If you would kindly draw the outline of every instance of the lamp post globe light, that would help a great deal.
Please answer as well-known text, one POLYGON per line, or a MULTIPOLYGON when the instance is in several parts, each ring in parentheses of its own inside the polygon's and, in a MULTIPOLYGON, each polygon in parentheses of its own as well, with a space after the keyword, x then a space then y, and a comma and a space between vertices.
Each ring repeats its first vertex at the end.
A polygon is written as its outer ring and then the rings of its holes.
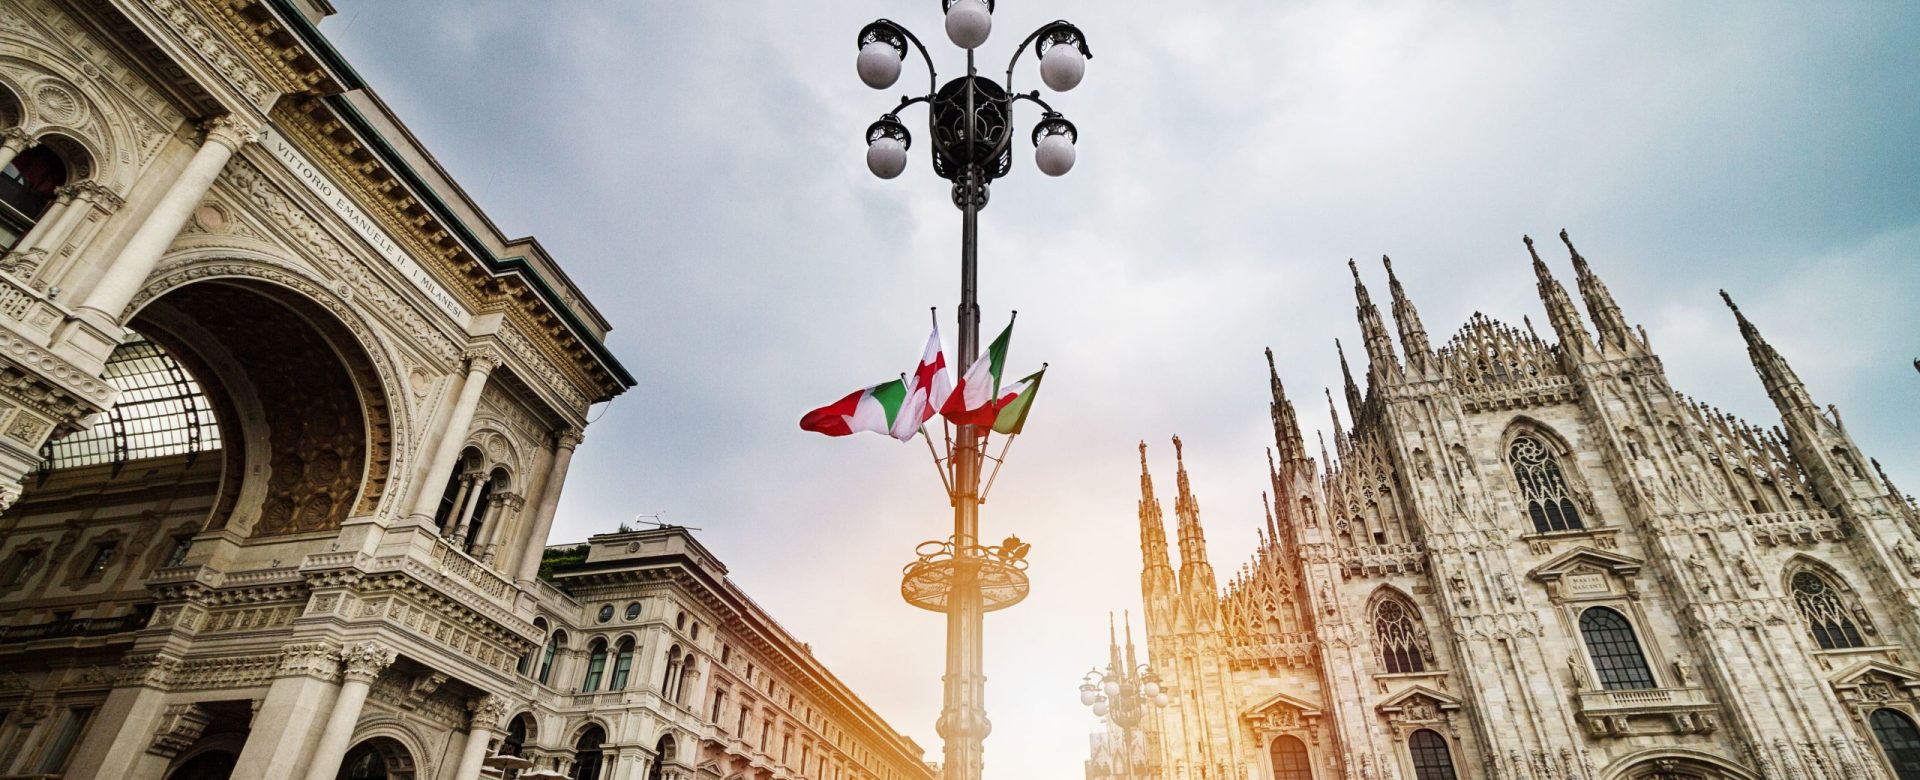
MULTIPOLYGON (((1040 91, 1014 92, 1013 76, 1022 55, 1032 48, 1044 85, 1057 92, 1079 85, 1091 54, 1082 31, 1066 21, 1052 21, 1033 31, 1015 48, 1002 83, 977 74, 975 52, 992 33, 994 0, 941 0, 946 35, 965 55, 966 75, 940 84, 932 54, 910 30, 885 18, 862 27, 857 38, 856 70, 862 82, 875 89, 888 89, 898 81, 910 49, 919 53, 927 69, 927 91, 919 96, 907 96, 866 129, 867 165, 876 176, 890 180, 905 171, 915 139, 899 116, 915 104, 925 104, 928 119, 925 143, 935 174, 951 183, 951 200, 961 212, 961 301, 958 310, 958 372, 964 374, 978 356, 980 313, 977 298, 977 216, 988 201, 990 183, 1011 170, 1015 103, 1033 102, 1042 111, 1031 135, 1037 169, 1050 176, 1065 175, 1074 165, 1077 129, 1041 97, 1040 91)), ((1026 545, 1012 537, 995 546, 982 545, 978 529, 983 433, 977 426, 960 425, 945 462, 949 499, 954 511, 951 537, 922 544, 903 574, 902 595, 912 605, 946 614, 948 635, 942 709, 936 728, 944 740, 943 770, 946 780, 980 780, 983 744, 991 728, 985 712, 982 634, 986 612, 1009 607, 1027 596, 1026 545)))
POLYGON ((1170 706, 1170 695, 1161 686, 1158 676, 1149 665, 1137 662, 1129 624, 1126 630, 1124 660, 1119 642, 1113 636, 1112 617, 1110 613, 1110 659, 1105 671, 1091 670, 1083 677, 1079 690, 1079 702, 1088 708, 1094 716, 1121 729, 1121 744, 1120 753, 1126 777, 1133 778, 1135 734, 1144 734, 1142 724, 1147 713, 1170 706))

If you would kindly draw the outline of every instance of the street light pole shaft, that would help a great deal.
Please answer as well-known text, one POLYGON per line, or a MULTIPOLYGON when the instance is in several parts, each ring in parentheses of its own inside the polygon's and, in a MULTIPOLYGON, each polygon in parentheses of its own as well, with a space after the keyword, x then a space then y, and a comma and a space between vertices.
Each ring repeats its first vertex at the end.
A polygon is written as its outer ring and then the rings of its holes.
MULTIPOLYGON (((983 768, 983 742, 991 728, 985 712, 984 695, 983 603, 972 559, 982 553, 978 536, 980 469, 980 432, 977 426, 961 425, 958 432, 953 485, 955 575, 948 600, 946 668, 943 711, 938 724, 944 745, 944 780, 980 780, 983 768)), ((962 211, 961 302, 958 311, 960 370, 963 376, 979 356, 979 307, 977 301, 977 241, 978 213, 985 200, 985 178, 978 162, 969 162, 957 185, 956 201, 962 211)), ((968 142, 976 138, 974 85, 968 82, 966 112, 968 142)), ((967 51, 968 78, 974 76, 973 51, 967 51)))

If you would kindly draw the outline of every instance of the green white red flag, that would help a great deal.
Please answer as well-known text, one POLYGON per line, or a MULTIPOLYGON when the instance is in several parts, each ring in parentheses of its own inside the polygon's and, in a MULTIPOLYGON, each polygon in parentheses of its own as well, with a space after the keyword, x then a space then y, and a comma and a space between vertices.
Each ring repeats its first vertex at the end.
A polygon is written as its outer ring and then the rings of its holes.
POLYGON ((959 425, 991 426, 995 422, 996 410, 994 404, 1000 394, 1000 384, 1004 369, 1013 324, 1011 322, 989 346, 987 353, 974 361, 941 408, 940 413, 953 423, 959 425))
POLYGON ((892 435, 896 421, 907 397, 906 382, 901 378, 853 392, 832 404, 809 412, 799 421, 801 429, 831 436, 844 436, 863 431, 892 435))
POLYGON ((906 399, 902 412, 895 417, 892 435, 902 441, 909 441, 947 400, 953 389, 936 324, 930 335, 915 371, 906 381, 906 399))
POLYGON ((996 410, 992 430, 997 433, 1015 435, 1022 433, 1028 415, 1041 384, 1046 368, 1044 363, 1041 370, 1020 380, 1010 387, 1004 388, 995 403, 996 410))

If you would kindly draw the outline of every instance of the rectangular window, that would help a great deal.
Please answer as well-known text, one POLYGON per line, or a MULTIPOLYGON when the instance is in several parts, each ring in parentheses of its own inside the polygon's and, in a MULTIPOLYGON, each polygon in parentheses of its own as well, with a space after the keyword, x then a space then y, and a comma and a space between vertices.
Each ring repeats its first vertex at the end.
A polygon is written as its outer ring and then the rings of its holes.
POLYGON ((65 713, 63 719, 44 747, 36 771, 43 774, 57 774, 63 771, 73 749, 83 732, 93 712, 93 707, 71 707, 65 713))
POLYGON ((117 546, 117 542, 103 542, 94 544, 94 553, 87 566, 83 571, 82 576, 89 578, 101 576, 110 564, 117 546))
POLYGON ((38 549, 30 550, 18 550, 9 559, 4 574, 0 576, 0 583, 10 586, 14 586, 22 584, 37 565, 42 551, 38 549))

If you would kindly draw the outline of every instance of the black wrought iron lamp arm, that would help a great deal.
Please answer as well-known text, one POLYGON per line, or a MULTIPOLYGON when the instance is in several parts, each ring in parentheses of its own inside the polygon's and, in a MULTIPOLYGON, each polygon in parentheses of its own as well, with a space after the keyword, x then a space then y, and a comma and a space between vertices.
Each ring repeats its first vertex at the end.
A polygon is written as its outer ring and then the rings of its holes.
POLYGON ((929 81, 929 95, 937 91, 938 79, 937 72, 928 50, 909 29, 886 18, 880 18, 863 28, 860 38, 863 44, 876 27, 899 35, 911 43, 911 47, 921 55, 926 65, 929 81))

